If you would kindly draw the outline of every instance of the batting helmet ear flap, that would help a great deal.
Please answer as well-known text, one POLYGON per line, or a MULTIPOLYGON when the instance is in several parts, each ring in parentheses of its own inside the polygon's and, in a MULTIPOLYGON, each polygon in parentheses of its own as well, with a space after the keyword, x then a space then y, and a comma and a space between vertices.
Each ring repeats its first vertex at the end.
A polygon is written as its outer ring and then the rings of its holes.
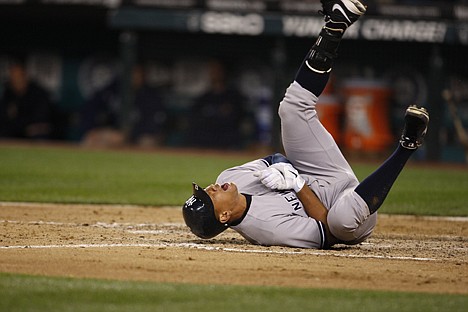
POLYGON ((215 215, 213 202, 206 191, 195 183, 193 183, 193 194, 185 203, 182 208, 183 217, 186 224, 194 234, 201 238, 208 239, 217 235, 227 229, 228 225, 220 222, 216 219, 215 215))

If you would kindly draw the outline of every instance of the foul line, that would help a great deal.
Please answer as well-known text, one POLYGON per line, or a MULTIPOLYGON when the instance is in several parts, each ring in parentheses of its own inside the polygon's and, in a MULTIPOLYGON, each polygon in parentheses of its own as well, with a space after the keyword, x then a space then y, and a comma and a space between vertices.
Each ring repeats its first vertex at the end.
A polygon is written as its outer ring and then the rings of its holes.
POLYGON ((183 223, 159 223, 155 224, 149 223, 142 223, 138 224, 132 223, 116 223, 118 222, 110 223, 101 222, 91 223, 78 223, 47 221, 28 221, 6 220, 0 220, 0 223, 18 224, 23 225, 21 224, 30 225, 41 225, 64 226, 76 227, 81 226, 89 227, 106 228, 119 228, 126 229, 147 227, 162 226, 170 227, 173 226, 183 226, 183 223))
MULTIPOLYGON (((369 258, 378 259, 401 260, 428 261, 438 261, 434 258, 418 257, 396 256, 362 255, 338 253, 306 249, 303 251, 282 251, 274 250, 216 247, 203 244, 189 243, 134 243, 132 244, 78 244, 58 245, 54 244, 50 245, 33 245, 11 246, 0 246, 0 249, 48 249, 71 248, 108 248, 131 247, 143 247, 147 248, 152 247, 156 248, 167 247, 190 248, 212 251, 217 251, 266 254, 282 254, 324 256, 329 256, 347 258, 369 258)), ((169 232, 166 230, 144 230, 140 228, 156 226, 152 224, 110 223, 98 222, 94 224, 86 224, 86 226, 101 228, 120 228, 129 233, 136 234, 163 234, 169 232)), ((12 220, 0 220, 0 223, 25 224, 34 225, 84 226, 83 224, 77 223, 47 222, 48 221, 28 221, 28 222, 12 220)), ((161 226, 181 226, 184 224, 175 223, 156 224, 161 226)))
POLYGON ((431 258, 396 256, 363 255, 336 253, 329 253, 321 251, 280 251, 272 250, 250 249, 215 247, 202 244, 188 243, 160 243, 158 244, 85 244, 53 245, 41 245, 19 246, 0 246, 0 249, 43 249, 66 248, 97 248, 142 247, 152 247, 156 248, 167 247, 190 248, 212 251, 220 251, 231 252, 248 253, 271 254, 305 255, 322 256, 327 256, 347 258, 357 258, 399 260, 430 261, 437 261, 437 259, 431 258))

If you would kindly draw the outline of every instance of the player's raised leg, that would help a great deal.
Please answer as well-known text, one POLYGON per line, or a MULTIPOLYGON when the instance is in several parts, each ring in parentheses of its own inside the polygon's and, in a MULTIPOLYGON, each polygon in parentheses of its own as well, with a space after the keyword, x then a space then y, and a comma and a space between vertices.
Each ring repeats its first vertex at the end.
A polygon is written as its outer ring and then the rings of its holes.
POLYGON ((423 142, 426 133, 429 120, 429 113, 423 108, 415 106, 411 106, 406 110, 405 119, 405 125, 398 146, 394 152, 379 168, 356 187, 354 192, 349 192, 340 198, 340 200, 329 210, 327 219, 329 228, 333 235, 344 242, 350 244, 356 244, 365 240, 372 232, 376 222, 376 211, 381 206, 397 178, 410 157, 414 152, 423 142))
POLYGON ((296 80, 300 85, 308 90, 318 97, 322 92, 328 80, 334 61, 338 55, 338 48, 346 29, 359 19, 366 11, 366 7, 358 0, 321 0, 323 9, 320 13, 324 15, 325 23, 315 43, 307 55, 303 63, 296 76, 296 80))
POLYGON ((288 89, 279 109, 281 120, 283 145, 288 158, 300 172, 317 175, 331 182, 346 176, 354 176, 352 170, 336 144, 333 138, 323 126, 318 119, 315 107, 318 97, 326 86, 334 61, 338 55, 337 51, 343 35, 347 29, 365 13, 366 9, 362 3, 356 0, 321 0, 324 9, 320 12, 324 15, 325 22, 315 43, 305 57, 295 77, 295 81, 288 89))
POLYGON ((417 149, 422 145, 429 121, 429 114, 425 108, 413 105, 407 108, 405 116, 405 124, 398 147, 390 157, 373 173, 358 185, 355 190, 366 202, 372 215, 382 204, 401 171, 412 154, 417 149))

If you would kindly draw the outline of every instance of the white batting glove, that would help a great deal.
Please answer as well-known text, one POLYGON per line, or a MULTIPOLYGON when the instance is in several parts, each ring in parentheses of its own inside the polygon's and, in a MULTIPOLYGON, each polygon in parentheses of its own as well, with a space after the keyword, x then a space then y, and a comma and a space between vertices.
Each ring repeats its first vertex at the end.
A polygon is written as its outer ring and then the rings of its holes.
POLYGON ((266 186, 274 190, 288 190, 293 189, 296 193, 300 191, 304 185, 305 181, 298 172, 291 164, 287 163, 277 163, 264 170, 255 173, 255 176, 259 177, 260 181, 266 186))
POLYGON ((270 167, 268 168, 260 171, 254 172, 254 176, 258 177, 261 182, 267 187, 274 190, 281 189, 282 186, 285 185, 285 180, 281 172, 274 168, 270 167))
POLYGON ((302 178, 298 172, 291 164, 287 163, 277 163, 270 166, 281 172, 284 178, 285 182, 284 188, 280 188, 283 189, 293 189, 296 193, 300 191, 304 185, 306 181, 302 178))

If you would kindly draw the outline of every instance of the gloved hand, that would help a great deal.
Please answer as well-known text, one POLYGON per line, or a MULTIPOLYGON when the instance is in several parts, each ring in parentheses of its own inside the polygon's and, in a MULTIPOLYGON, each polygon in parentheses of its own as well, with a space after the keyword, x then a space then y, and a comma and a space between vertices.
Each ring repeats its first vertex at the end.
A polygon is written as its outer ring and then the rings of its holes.
POLYGON ((296 193, 300 191, 304 185, 305 181, 298 172, 291 164, 287 163, 276 163, 265 169, 254 173, 255 176, 259 178, 262 183, 269 188, 275 190, 288 190, 293 189, 296 193))

